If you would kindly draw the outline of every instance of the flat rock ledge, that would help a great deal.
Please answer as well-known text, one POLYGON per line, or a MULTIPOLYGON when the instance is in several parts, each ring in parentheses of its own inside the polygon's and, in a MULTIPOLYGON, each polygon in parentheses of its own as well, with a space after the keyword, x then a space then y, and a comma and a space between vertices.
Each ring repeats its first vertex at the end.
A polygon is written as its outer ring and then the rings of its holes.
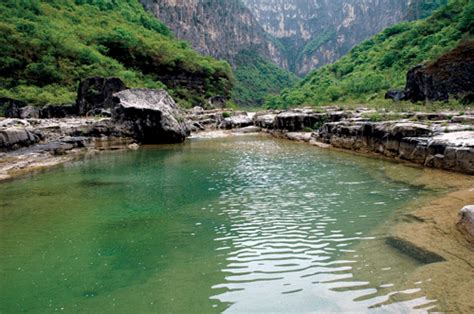
POLYGON ((448 170, 470 174, 474 174, 474 132, 469 125, 452 132, 445 132, 436 127, 420 123, 406 122, 358 122, 354 123, 344 122, 337 123, 327 123, 318 131, 313 133, 313 137, 318 141, 340 148, 358 151, 381 154, 387 157, 404 160, 432 168, 448 170))
POLYGON ((65 163, 82 155, 105 150, 125 149, 136 141, 124 130, 109 118, 78 117, 76 118, 52 119, 5 119, 0 121, 0 181, 36 170, 46 168, 65 163))
POLYGON ((192 132, 197 132, 221 129, 228 130, 247 128, 253 126, 260 128, 262 132, 269 133, 273 136, 306 143, 323 148, 333 147, 371 154, 379 154, 389 158, 407 161, 427 167, 453 171, 468 174, 474 174, 474 113, 469 111, 465 112, 395 112, 378 111, 361 107, 350 110, 342 110, 337 107, 326 107, 315 109, 307 108, 284 110, 271 110, 254 113, 239 112, 228 109, 212 110, 207 111, 200 107, 187 111, 185 116, 188 125, 192 132), (380 118, 387 121, 376 122, 372 121, 373 117, 380 118))
POLYGON ((459 215, 459 221, 457 224, 458 229, 465 235, 468 240, 469 241, 474 244, 474 205, 467 205, 460 210, 459 215))

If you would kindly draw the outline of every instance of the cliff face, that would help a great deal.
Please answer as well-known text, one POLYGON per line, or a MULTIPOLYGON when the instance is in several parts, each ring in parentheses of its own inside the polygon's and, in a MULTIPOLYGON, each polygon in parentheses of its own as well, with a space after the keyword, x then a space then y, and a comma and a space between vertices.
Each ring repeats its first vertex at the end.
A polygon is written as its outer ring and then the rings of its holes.
POLYGON ((240 0, 213 1, 205 0, 140 0, 144 6, 176 33, 177 38, 189 41, 195 50, 220 59, 224 59, 235 65, 236 56, 243 50, 251 50, 272 61, 283 68, 288 68, 288 63, 277 43, 264 31, 251 12, 240 0))
POLYGON ((357 44, 389 26, 405 19, 415 0, 409 0, 394 1, 390 0, 242 0, 254 14, 257 20, 267 32, 280 40, 285 47, 290 70, 298 74, 303 75, 315 68, 335 61, 357 44))
POLYGON ((428 16, 433 10, 447 3, 447 0, 224 0, 140 0, 143 5, 175 32, 178 38, 190 41, 195 49, 202 53, 227 60, 235 66, 236 56, 243 50, 256 52, 283 68, 303 76, 313 69, 334 62, 347 53, 357 44, 388 27, 403 20, 412 20, 428 16))

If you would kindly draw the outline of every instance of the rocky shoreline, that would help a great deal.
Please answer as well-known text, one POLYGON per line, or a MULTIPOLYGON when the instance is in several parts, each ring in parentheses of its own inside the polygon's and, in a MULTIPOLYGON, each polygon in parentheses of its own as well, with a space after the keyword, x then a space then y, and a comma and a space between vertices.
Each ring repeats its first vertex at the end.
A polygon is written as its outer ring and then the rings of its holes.
POLYGON ((322 108, 317 111, 312 109, 298 109, 252 113, 222 109, 205 110, 199 107, 182 112, 165 91, 141 90, 126 90, 114 94, 116 98, 116 108, 109 117, 99 116, 78 116, 45 119, 33 118, 7 118, 0 121, 0 152, 2 159, 0 170, 0 178, 6 178, 20 166, 11 166, 19 160, 48 155, 52 157, 73 155, 98 150, 135 147, 139 144, 178 143, 184 141, 189 135, 211 130, 222 130, 242 133, 265 132, 277 137, 304 142, 324 148, 342 149, 364 154, 375 155, 432 168, 453 171, 470 175, 474 174, 474 112, 406 113, 378 112, 370 109, 342 110, 334 107, 322 108))
MULTIPOLYGON (((76 104, 68 107, 50 107, 40 110, 12 101, 7 111, 9 118, 0 118, 0 181, 67 162, 85 155, 95 154, 103 150, 137 149, 140 144, 181 143, 192 134, 217 130, 231 134, 264 133, 289 140, 306 142, 317 147, 339 149, 406 162, 429 168, 441 169, 466 175, 474 175, 474 112, 443 112, 439 113, 389 112, 363 108, 346 110, 336 107, 310 108, 262 111, 257 113, 218 108, 206 110, 198 106, 190 110, 182 110, 164 90, 128 89, 116 79, 105 79, 95 78, 81 83, 76 104), (91 97, 90 88, 96 93, 91 97)), ((471 238, 474 222, 474 209, 468 206, 458 227, 471 238)))

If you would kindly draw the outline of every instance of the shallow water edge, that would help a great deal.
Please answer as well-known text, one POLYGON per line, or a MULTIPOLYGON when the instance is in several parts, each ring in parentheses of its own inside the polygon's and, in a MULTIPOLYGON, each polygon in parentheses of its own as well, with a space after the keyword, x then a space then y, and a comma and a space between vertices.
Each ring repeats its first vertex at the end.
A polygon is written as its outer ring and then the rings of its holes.
MULTIPOLYGON (((464 239, 455 226, 457 219, 457 211, 466 204, 474 203, 473 194, 473 177, 436 170, 405 167, 402 173, 398 164, 393 162, 393 166, 384 167, 384 174, 393 181, 421 187, 436 191, 436 196, 432 195, 409 204, 404 210, 394 212, 380 228, 384 230, 389 229, 392 236, 412 244, 416 247, 441 257, 445 261, 428 262, 404 279, 407 281, 407 286, 411 286, 415 283, 422 281, 423 291, 428 294, 428 299, 438 301, 438 307, 434 310, 468 312, 473 308, 467 292, 472 285, 473 265, 469 262, 473 252, 472 246, 464 239), (427 281, 426 277, 432 279, 427 281)), ((380 252, 374 252, 374 246, 359 247, 361 251, 366 250, 367 254, 387 254, 385 246, 380 252)), ((360 272, 361 278, 367 277, 362 266, 360 272)), ((395 294, 390 302, 396 301, 400 294, 395 294)), ((397 250, 402 254, 407 254, 406 250, 397 250)), ((350 152, 337 152, 349 156, 350 152)), ((83 183, 89 185, 95 182, 86 181, 83 183)), ((88 158, 95 158, 92 156, 82 156, 88 158)), ((105 153, 114 155, 112 151, 105 153)), ((398 284, 405 286, 404 282, 398 284)), ((319 148, 310 148, 316 150, 319 148)))

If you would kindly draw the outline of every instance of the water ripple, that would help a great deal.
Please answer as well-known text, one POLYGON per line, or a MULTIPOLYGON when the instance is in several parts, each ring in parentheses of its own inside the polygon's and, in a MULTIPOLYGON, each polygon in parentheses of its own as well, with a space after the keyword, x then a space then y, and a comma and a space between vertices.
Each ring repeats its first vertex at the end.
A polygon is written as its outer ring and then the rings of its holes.
POLYGON ((227 265, 221 271, 226 274, 225 282, 213 287, 227 290, 212 298, 232 304, 228 312, 263 311, 323 311, 366 310, 396 304, 396 308, 411 308, 427 305, 430 301, 419 297, 415 291, 393 291, 394 287, 388 292, 367 280, 354 279, 354 265, 360 264, 362 257, 358 256, 355 248, 358 243, 377 240, 376 236, 366 234, 377 225, 394 209, 387 206, 409 194, 410 190, 394 186, 388 181, 380 183, 363 172, 354 171, 353 165, 334 167, 328 163, 318 164, 318 157, 294 151, 290 154, 282 150, 273 142, 264 142, 250 148, 251 153, 237 154, 219 165, 219 169, 226 169, 213 178, 224 178, 224 188, 221 193, 219 204, 231 223, 218 230, 216 241, 221 242, 223 247, 232 246, 227 252, 227 265), (414 298, 398 298, 396 302, 390 302, 399 294, 413 294, 414 298), (377 191, 373 190, 374 185, 378 187, 377 191))

